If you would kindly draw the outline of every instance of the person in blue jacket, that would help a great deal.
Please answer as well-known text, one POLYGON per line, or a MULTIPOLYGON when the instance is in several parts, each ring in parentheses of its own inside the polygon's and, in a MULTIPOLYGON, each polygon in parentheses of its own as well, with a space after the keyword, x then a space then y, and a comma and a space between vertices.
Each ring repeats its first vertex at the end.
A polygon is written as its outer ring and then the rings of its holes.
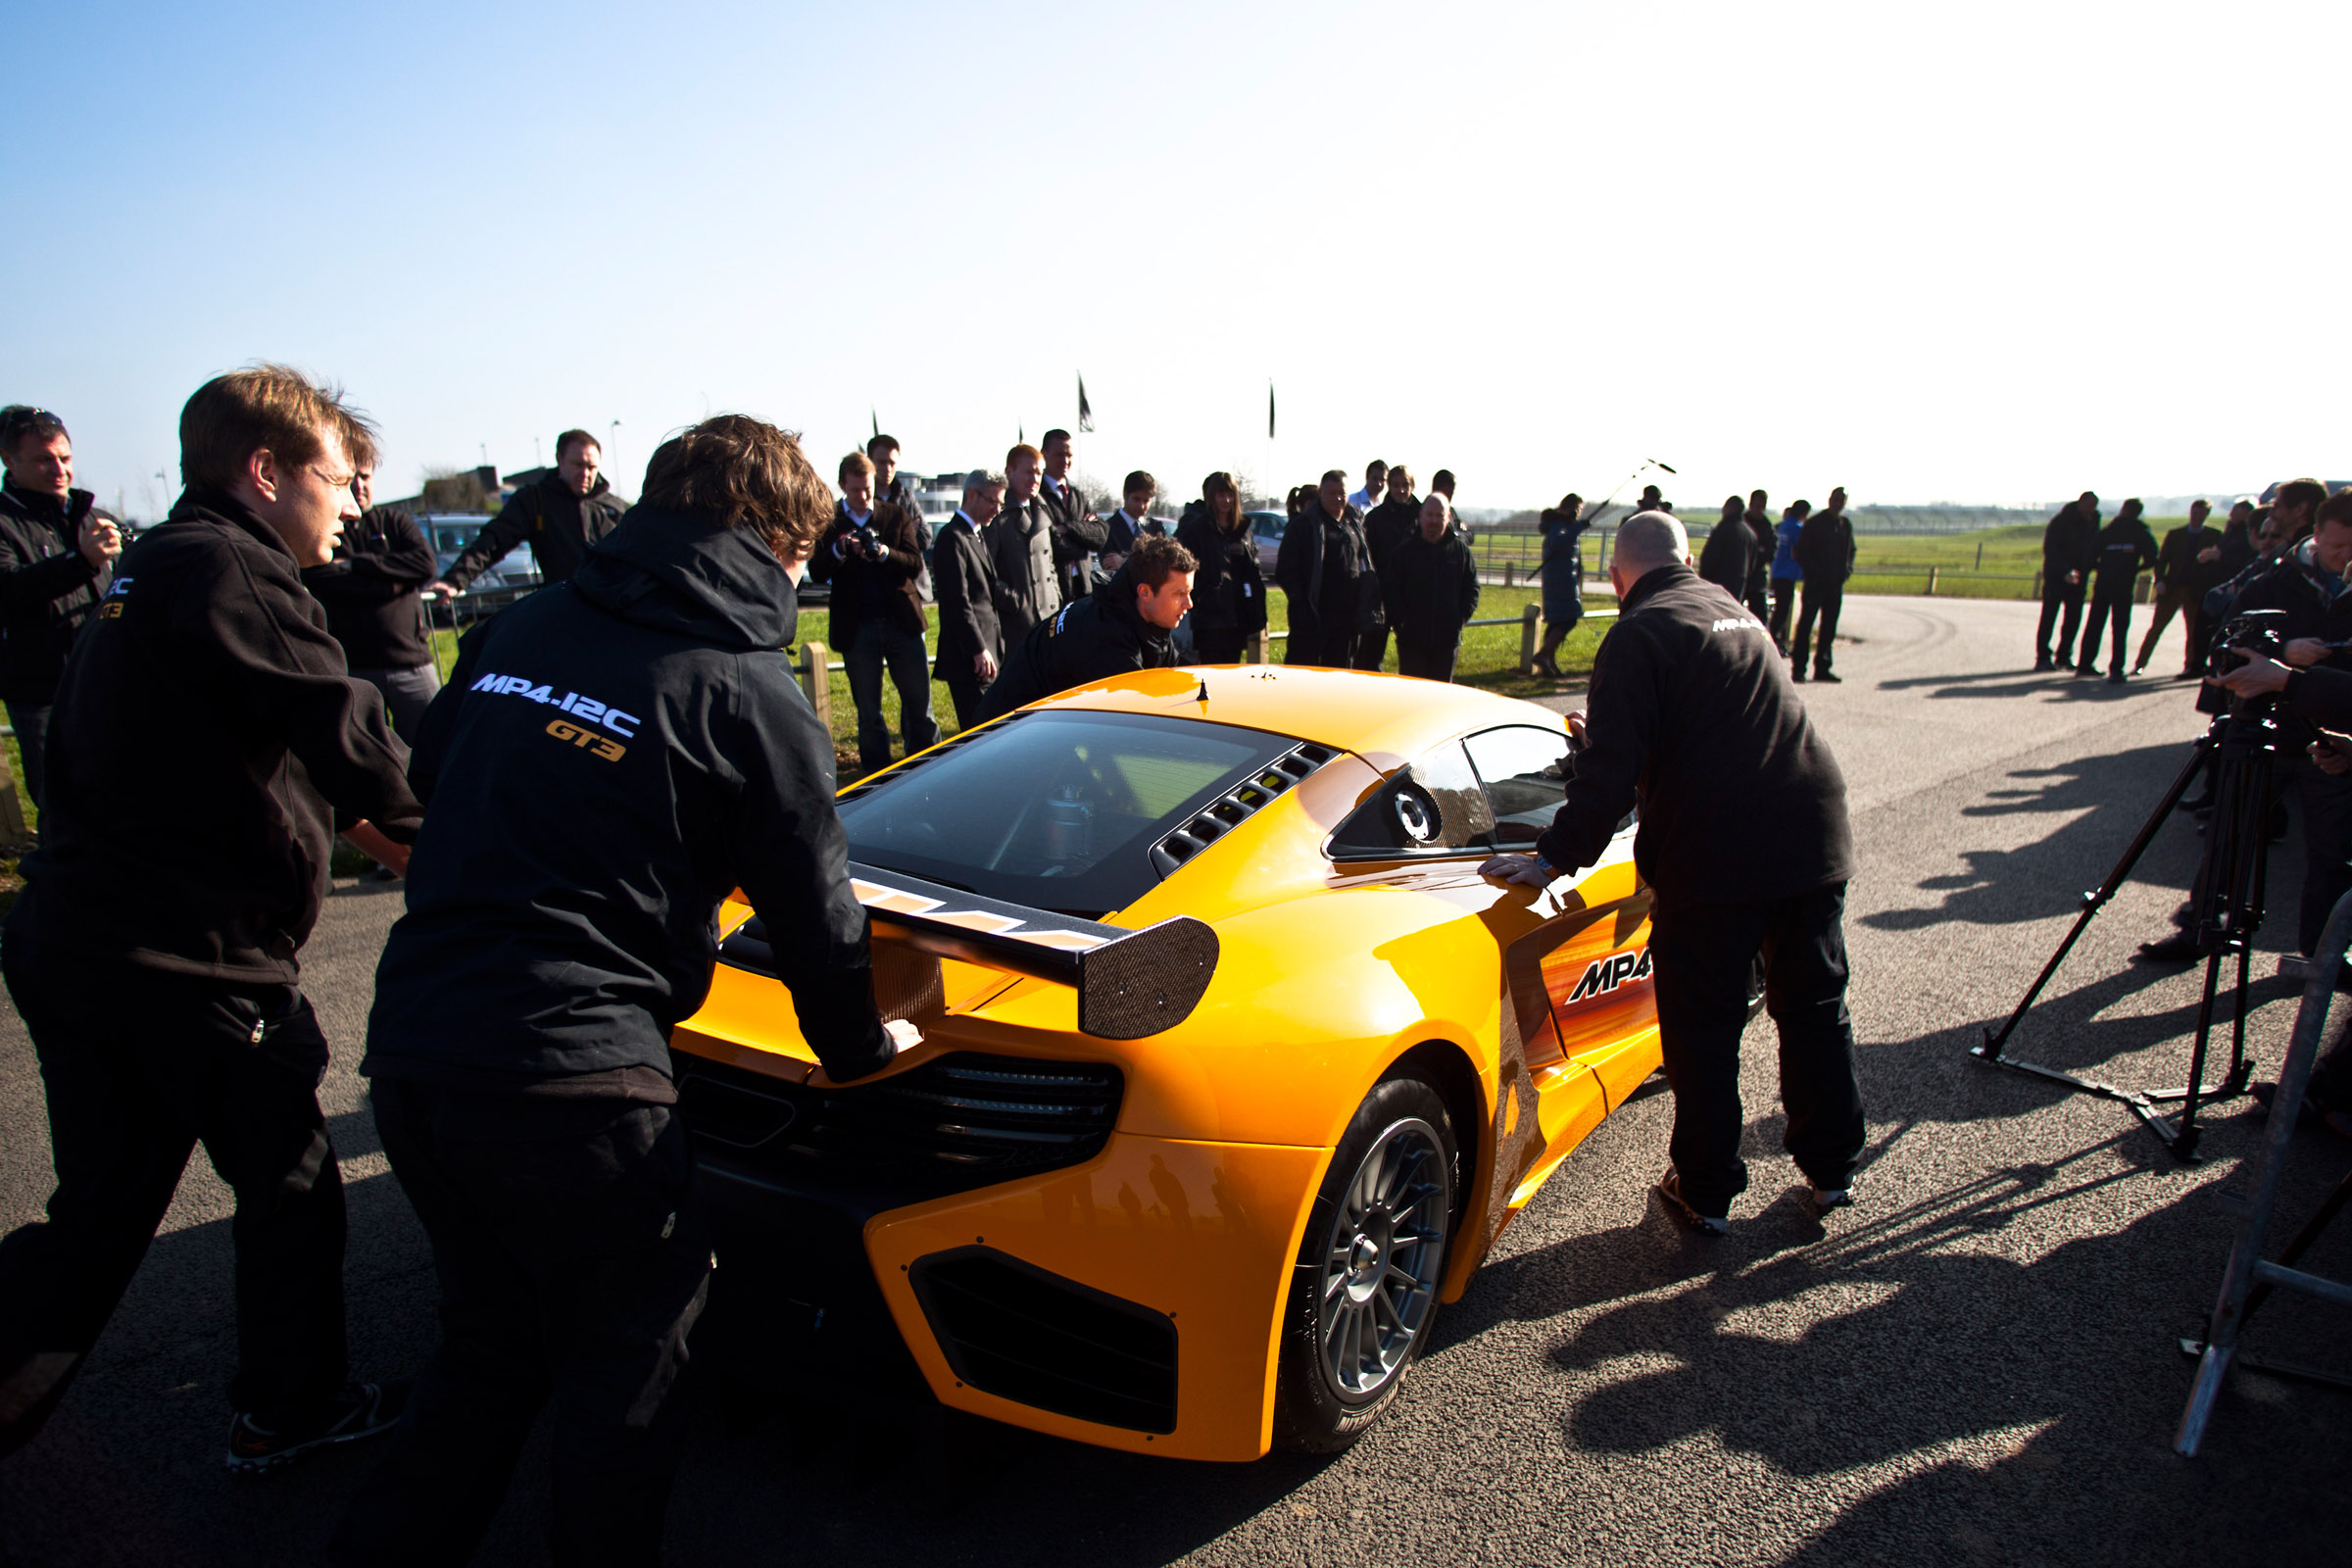
POLYGON ((1787 653, 1791 620, 1802 573, 1795 552, 1796 542, 1811 509, 1809 501, 1800 499, 1791 504, 1777 526, 1777 550, 1771 566, 1772 606, 1770 628, 1776 646, 1783 654, 1787 653))
POLYGON ((1553 656, 1583 615, 1581 537, 1588 525, 1581 496, 1570 492, 1555 509, 1544 510, 1540 519, 1543 540, 1541 556, 1542 612, 1545 626, 1544 642, 1534 661, 1536 671, 1555 679, 1563 677, 1553 656))

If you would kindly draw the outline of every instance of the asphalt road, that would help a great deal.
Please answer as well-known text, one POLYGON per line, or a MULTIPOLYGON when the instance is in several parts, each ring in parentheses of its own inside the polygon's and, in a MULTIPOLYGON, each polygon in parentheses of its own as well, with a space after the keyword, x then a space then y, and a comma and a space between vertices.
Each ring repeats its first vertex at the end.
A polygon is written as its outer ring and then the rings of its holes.
MULTIPOLYGON (((2026 676, 2032 606, 1865 598, 1848 602, 1841 686, 1804 688, 1849 777, 1861 861, 1847 915, 1872 1145, 1858 1209, 1812 1224, 1779 1140, 1770 1023, 1751 1030, 1745 1075, 1754 1182, 1723 1242, 1690 1240, 1644 1195, 1663 1164, 1670 1098, 1649 1092, 1605 1123, 1530 1207, 1440 1331, 1394 1416, 1345 1456, 1220 1467, 1119 1456, 979 1423, 953 1425, 944 1444, 791 1413, 737 1431, 703 1391, 669 1529, 673 1563, 1274 1564, 1376 1563, 1844 1564, 1935 1557, 1946 1563, 2341 1563, 2352 1395, 2240 1373, 2223 1398, 2202 1458, 2182 1462, 2168 1448, 2190 1374, 2174 1342, 2202 1326, 2233 1225, 2219 1200, 2261 1128, 2251 1101, 2218 1107, 2202 1167, 2178 1169, 2124 1108, 1984 1068, 1964 1054, 1984 1020, 2003 1015, 2176 770, 2199 725, 2184 686, 2026 676)), ((260 1484, 232 1484, 220 1467, 231 1339, 227 1195, 200 1160, 72 1399, 35 1443, 0 1468, 0 1563, 308 1563, 371 1456, 362 1445, 260 1484)), ((355 1060, 376 954, 398 894, 341 888, 306 958, 308 985, 340 1056, 324 1090, 351 1193, 354 1356, 363 1377, 407 1371, 430 1347, 432 1292, 423 1241, 376 1149, 355 1060)), ((2135 880, 2095 923, 2017 1049, 2135 1087, 2181 1081, 2196 982, 2125 961, 2183 894, 2198 843, 2186 821, 2168 825, 2135 880)), ((0 1011, 0 1229, 35 1218, 49 1179, 37 1075, 21 1024, 0 1011)), ((2347 1364, 2341 1312, 2280 1298, 2258 1319, 2253 1343, 2283 1357, 2347 1364)), ((482 1562, 543 1561, 544 1446, 529 1454, 482 1562)), ((2302 1212, 2352 1164, 2352 1146, 2302 1136, 2286 1207, 2302 1212)), ((2253 1051, 2275 1067, 2294 1007, 2288 984, 2257 986, 2253 1051)), ((2274 857, 2280 896, 2263 943, 2292 942, 2293 842, 2274 857)), ((2314 1252, 2313 1267, 2352 1277, 2351 1224, 2314 1252)), ((2157 667, 2178 668, 2176 631, 2157 667)))

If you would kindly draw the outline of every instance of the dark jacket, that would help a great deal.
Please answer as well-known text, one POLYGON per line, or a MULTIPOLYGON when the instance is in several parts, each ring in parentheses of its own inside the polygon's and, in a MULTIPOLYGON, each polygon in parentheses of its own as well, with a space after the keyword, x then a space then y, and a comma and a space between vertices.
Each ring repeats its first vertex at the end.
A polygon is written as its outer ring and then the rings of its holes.
POLYGON ((516 491, 441 578, 462 591, 481 572, 526 539, 544 583, 565 582, 576 572, 591 546, 617 527, 623 509, 601 472, 587 497, 576 496, 555 471, 551 471, 532 484, 516 491))
POLYGON ((1450 527, 1435 544, 1426 541, 1418 530, 1395 546, 1381 576, 1387 620, 1399 641, 1427 647, 1454 647, 1479 603, 1480 591, 1472 551, 1457 529, 1450 527))
POLYGON ((1752 604, 1768 596, 1771 570, 1777 551, 1777 532, 1769 513, 1750 511, 1743 514, 1751 536, 1746 591, 1742 597, 1752 604))
POLYGON ((993 565, 997 612, 1007 647, 1017 645, 1032 627, 1060 608, 1064 599, 1054 564, 1050 514, 1041 500, 1034 497, 1024 508, 1007 500, 985 533, 993 565))
POLYGON ((700 1006, 711 982, 719 903, 740 886, 764 919, 800 1029, 831 1076, 871 1073, 892 1054, 874 1008, 867 920, 847 880, 847 838, 835 812, 833 746, 778 650, 796 636, 796 596, 790 577, 753 529, 724 527, 713 516, 637 507, 566 585, 540 591, 466 634, 453 677, 422 722, 411 776, 430 808, 408 874, 407 912, 391 931, 380 964, 363 1072, 488 1089, 646 1068, 667 1075, 669 1030, 700 1006))
POLYGON ((941 678, 971 676, 974 658, 983 651, 1001 663, 1004 653, 1003 631, 996 605, 996 578, 988 540, 959 510, 937 533, 932 552, 931 568, 940 625, 934 673, 941 678))
POLYGON ((2156 566, 2160 551, 2150 529, 2138 516, 2128 520, 2120 516, 2106 525, 2097 536, 2098 553, 2095 559, 2095 597, 2110 603, 2131 598, 2139 571, 2156 566))
POLYGON ((1565 519, 1556 509, 1546 509, 1540 514, 1543 533, 1540 562, 1544 619, 1554 622, 1581 618, 1583 586, 1582 537, 1590 523, 1583 517, 1565 519))
POLYGON ((1080 598, 1088 592, 1086 558, 1103 549, 1108 536, 1108 523, 1093 514, 1082 492, 1067 482, 1057 496, 1051 481, 1041 477, 1037 501, 1047 518, 1055 579, 1062 596, 1055 604, 1080 598))
POLYGON ((1396 552, 1407 539, 1417 536, 1422 501, 1409 497, 1399 499, 1385 499, 1364 514, 1362 527, 1372 573, 1385 581, 1388 564, 1396 552))
POLYGON ((2086 514, 2079 501, 2067 505, 2046 524, 2043 543, 2045 593, 2064 587, 2067 572, 2080 572, 2086 586, 2098 553, 2099 520, 2095 511, 2086 514))
POLYGON ((1717 522, 1701 550, 1697 568, 1701 577, 1722 587, 1735 599, 1743 599, 1748 579, 1753 537, 1743 518, 1717 522))
POLYGON ((1851 575, 1857 552, 1850 518, 1842 512, 1833 513, 1825 509, 1807 516, 1798 535, 1795 552, 1803 581, 1814 590, 1840 587, 1851 575))
POLYGON ((2256 550, 2248 528, 2234 523, 2225 524, 2219 543, 2219 557, 2215 562, 2200 564, 2204 575, 2201 579, 2204 591, 2208 593, 2232 579, 2255 561, 2256 550))
POLYGON ((1828 746, 1812 726, 1769 635, 1745 609, 1686 565, 1653 568, 1635 583, 1595 658, 1589 697, 1586 743, 1575 755, 1564 803, 1536 851, 1563 872, 1595 863, 1628 809, 1641 806, 1635 863, 1663 906, 1758 901, 1794 895, 1850 879, 1854 862, 1842 776, 1828 746))
POLYGON ((1213 514, 1204 502, 1197 501, 1188 507, 1177 526, 1176 538, 1199 562, 1194 580, 1192 620, 1194 631, 1250 637, 1267 627, 1265 589, 1256 545, 1246 514, 1237 511, 1238 531, 1228 534, 1217 529, 1213 514))
POLYGON ((343 648, 351 669, 409 669, 434 662, 419 588, 435 578, 436 557, 417 522, 404 510, 373 506, 347 528, 330 564, 303 569, 302 582, 326 610, 329 632, 343 648))
POLYGON ((290 985, 326 888, 333 828, 366 818, 398 843, 414 837, 420 810, 402 775, 409 756, 387 727, 380 695, 346 676, 345 657, 278 536, 240 504, 220 493, 192 490, 122 555, 113 584, 68 663, 51 717, 41 847, 23 863, 26 885, 7 928, 147 966, 236 982, 290 985))
POLYGON ((1287 596, 1291 620, 1318 626, 1334 613, 1366 619, 1364 600, 1377 600, 1377 578, 1370 576, 1368 547, 1363 535, 1361 514, 1349 505, 1339 519, 1331 518, 1318 500, 1310 499, 1302 514, 1286 528, 1277 556, 1276 577, 1287 596), (1343 580, 1355 584, 1368 576, 1374 586, 1369 594, 1356 587, 1357 602, 1334 608, 1323 604, 1325 585, 1343 580))
POLYGON ((988 692, 978 717, 984 721, 1057 693, 1138 669, 1173 667, 1178 661, 1170 633, 1146 621, 1136 608, 1137 582, 1124 564, 1104 585, 1036 625, 1005 659, 1000 675, 988 692))
POLYGON ((2280 705, 2285 710, 2318 725, 2340 732, 2352 731, 2352 670, 2320 665, 2290 670, 2283 690, 2278 694, 2280 705))
POLYGON ((2179 593, 2193 593, 2200 590, 2202 578, 2208 567, 2196 559, 2203 549, 2220 546, 2220 534, 2210 527, 2188 524, 2170 530, 2163 539, 2155 571, 2155 583, 2160 590, 2179 593))
POLYGON ((880 618, 902 633, 920 636, 929 626, 919 594, 924 549, 920 516, 896 503, 876 503, 867 520, 886 552, 882 561, 872 561, 849 541, 856 528, 844 503, 837 503, 835 522, 810 554, 809 576, 832 585, 827 637, 833 650, 845 651, 854 646, 860 625, 868 618, 880 618))
POLYGON ((22 491, 8 483, 0 486, 0 701, 36 706, 50 704, 76 636, 112 579, 108 566, 91 566, 77 544, 81 527, 93 516, 118 520, 94 504, 90 491, 72 490, 62 504, 52 495, 22 491))
MULTIPOLYGON (((2281 634, 2285 639, 2314 638, 2333 643, 2352 642, 2352 589, 2340 578, 2320 570, 2313 563, 2313 541, 2307 538, 2274 561, 2257 561, 2238 580, 2217 592, 2230 595, 2230 601, 2215 618, 2256 610, 2278 610, 2286 612, 2281 634)), ((2327 662, 2343 668, 2348 658, 2340 653, 2327 662)))

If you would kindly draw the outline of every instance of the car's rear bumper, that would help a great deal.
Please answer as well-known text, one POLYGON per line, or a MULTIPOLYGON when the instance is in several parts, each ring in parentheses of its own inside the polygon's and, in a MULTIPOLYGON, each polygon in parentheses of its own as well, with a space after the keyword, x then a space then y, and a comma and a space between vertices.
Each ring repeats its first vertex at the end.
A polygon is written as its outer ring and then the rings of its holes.
POLYGON ((801 1184, 706 1145, 701 1158, 723 1237, 712 1309, 721 1357, 740 1366, 758 1362, 795 1382, 854 1387, 862 1398, 932 1396, 965 1411, 1096 1445, 1189 1458, 1250 1460, 1267 1451, 1278 1324, 1302 1223, 1329 1152, 1312 1148, 1190 1142, 1116 1134, 1085 1164, 906 1206, 877 1209, 866 1196, 801 1184))

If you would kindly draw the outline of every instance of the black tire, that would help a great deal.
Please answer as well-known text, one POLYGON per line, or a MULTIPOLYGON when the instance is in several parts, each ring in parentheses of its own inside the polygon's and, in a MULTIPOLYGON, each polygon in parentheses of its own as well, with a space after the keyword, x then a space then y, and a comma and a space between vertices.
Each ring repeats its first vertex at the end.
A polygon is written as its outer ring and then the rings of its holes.
POLYGON ((1336 1452, 1348 1446, 1386 1413, 1429 1337, 1462 1191, 1456 1139, 1442 1096, 1419 1076, 1399 1074, 1376 1084, 1348 1125, 1314 1201, 1295 1264, 1286 1303, 1276 1385, 1274 1443, 1290 1451, 1336 1452))

